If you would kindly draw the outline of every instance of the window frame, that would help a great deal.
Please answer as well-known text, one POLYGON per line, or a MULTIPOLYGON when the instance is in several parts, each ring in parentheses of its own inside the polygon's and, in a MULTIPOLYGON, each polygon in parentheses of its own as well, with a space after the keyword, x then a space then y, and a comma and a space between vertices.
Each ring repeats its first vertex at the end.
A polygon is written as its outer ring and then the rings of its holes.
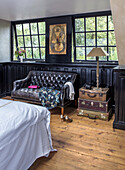
MULTIPOLYGON (((46 63, 47 55, 46 57, 47 53, 47 43, 46 45, 48 36, 47 29, 47 24, 48 20, 53 19, 53 17, 48 17, 46 18, 42 18, 26 20, 14 21, 11 22, 11 61, 16 61, 18 60, 14 60, 13 56, 14 52, 14 35, 15 37, 16 43, 16 47, 18 46, 17 41, 17 36, 16 29, 15 25, 18 24, 35 23, 41 22, 45 22, 45 31, 46 29, 45 36, 45 60, 39 59, 35 59, 37 58, 33 59, 32 58, 30 59, 23 59, 26 61, 33 61, 46 63), (14 34, 15 31, 15 36, 14 34)), ((65 15, 66 18, 66 16, 68 17, 70 16, 72 19, 72 41, 71 48, 74 48, 70 51, 72 51, 71 57, 72 55, 71 64, 74 63, 87 63, 85 64, 90 63, 96 63, 96 61, 94 60, 76 60, 76 48, 75 43, 76 45, 75 38, 75 19, 80 18, 86 17, 90 17, 107 16, 112 15, 111 12, 112 11, 103 11, 99 12, 95 12, 79 14, 72 15, 65 15)), ((110 65, 111 64, 118 64, 118 61, 114 60, 108 60, 110 61, 106 60, 105 61, 100 60, 100 63, 104 63, 105 65, 105 63, 110 65)), ((108 23, 107 26, 108 28, 108 23)), ((116 47, 115 45, 114 47, 116 47)), ((107 30, 106 31, 107 33, 107 30)))
MULTIPOLYGON (((116 47, 116 45, 112 46, 114 45, 109 45, 109 32, 114 31, 114 28, 113 30, 109 30, 108 25, 109 27, 108 20, 108 16, 112 16, 112 15, 111 11, 104 11, 100 12, 97 12, 87 13, 75 15, 73 17, 73 47, 74 51, 73 49, 74 54, 71 55, 74 56, 73 61, 74 59, 74 63, 85 63, 89 62, 88 63, 92 62, 94 63, 97 61, 95 60, 91 60, 87 59, 87 54, 86 50, 87 48, 85 47, 93 47, 91 48, 98 47, 105 47, 107 48, 107 52, 109 52, 108 49, 110 47, 116 47), (102 16, 106 16, 107 27, 106 30, 97 30, 97 17, 101 17, 102 16), (106 36, 107 42, 106 46, 104 45, 102 45, 98 46, 97 43, 97 33, 100 32, 106 32, 107 34, 107 38, 106 36), (91 18, 89 17, 94 17, 95 19, 95 31, 86 31, 86 18, 91 18), (95 46, 87 46, 86 43, 86 33, 95 33, 95 46), (82 18, 84 19, 84 26, 85 30, 83 31, 75 31, 75 19, 79 19, 82 18), (76 54, 76 48, 79 47, 84 47, 85 49, 85 60, 78 60, 76 54), (83 46, 77 46, 76 43, 76 33, 83 33, 85 37, 85 41, 83 46)), ((109 60, 109 58, 107 55, 107 60, 100 60, 100 62, 113 63, 118 64, 118 61, 116 60, 109 60)))
POLYGON ((46 39, 47 35, 46 30, 46 19, 30 19, 32 20, 28 20, 12 21, 11 24, 11 61, 18 61, 13 59, 15 58, 13 57, 14 53, 14 39, 15 37, 16 49, 18 46, 18 41, 17 37, 23 37, 23 39, 24 47, 20 47, 20 48, 24 48, 24 51, 27 47, 27 49, 30 48, 32 51, 32 58, 27 58, 25 53, 25 56, 24 61, 35 61, 46 62, 46 39), (39 28, 38 23, 41 22, 45 22, 45 34, 40 34, 39 32, 39 28), (31 31, 31 24, 33 23, 37 23, 37 34, 32 34, 31 31), (33 58, 33 48, 38 48, 39 50, 39 56, 40 58, 36 59, 38 58, 33 58), (28 34, 24 34, 23 24, 29 24, 29 28, 30 34, 26 35, 28 34), (32 46, 28 47, 25 46, 25 41, 24 37, 27 37, 25 36, 30 36, 30 39, 31 45, 32 46), (33 46, 32 40, 32 36, 37 36, 38 38, 38 46, 36 47, 33 46), (22 25, 22 35, 17 35, 16 26, 17 25, 19 24, 22 25), (41 46, 40 43, 40 36, 43 35, 45 36, 45 46, 41 46), (44 48, 45 50, 45 59, 42 59, 41 56, 42 58, 41 53, 41 48, 44 48))

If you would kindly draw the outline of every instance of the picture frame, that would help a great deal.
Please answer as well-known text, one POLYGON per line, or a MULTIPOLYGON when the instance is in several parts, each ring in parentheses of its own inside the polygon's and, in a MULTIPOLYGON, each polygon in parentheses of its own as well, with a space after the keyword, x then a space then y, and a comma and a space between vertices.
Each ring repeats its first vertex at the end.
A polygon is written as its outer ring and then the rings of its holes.
POLYGON ((49 25, 49 54, 52 55, 66 55, 67 53, 67 24, 56 24, 54 25, 49 25))

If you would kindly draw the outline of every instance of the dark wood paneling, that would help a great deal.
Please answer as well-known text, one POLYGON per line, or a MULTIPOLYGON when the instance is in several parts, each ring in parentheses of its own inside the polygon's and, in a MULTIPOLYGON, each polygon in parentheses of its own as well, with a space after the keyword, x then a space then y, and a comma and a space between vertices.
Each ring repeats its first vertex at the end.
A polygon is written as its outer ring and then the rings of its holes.
POLYGON ((114 128, 123 129, 125 130, 125 68, 124 70, 122 69, 121 68, 121 73, 119 69, 117 70, 118 69, 114 69, 115 73, 114 71, 114 88, 115 98, 114 96, 115 102, 115 119, 113 125, 114 128))
MULTIPOLYGON (((34 70, 44 70, 55 71, 74 72, 78 74, 77 85, 77 94, 79 89, 79 88, 83 86, 85 83, 90 84, 94 86, 96 86, 96 64, 59 64, 41 63, 14 63, 10 62, 12 63, 3 63, 5 64, 1 66, 4 67, 1 69, 5 70, 6 75, 5 73, 4 92, 9 96, 13 88, 13 82, 16 80, 24 78, 28 75, 29 71, 34 70)), ((100 72, 99 70, 100 76, 100 83, 102 87, 108 86, 111 90, 111 95, 113 100, 114 93, 113 90, 113 82, 112 71, 115 66, 116 65, 100 65, 100 72)), ((0 83, 0 88, 2 85, 2 83, 0 83)))

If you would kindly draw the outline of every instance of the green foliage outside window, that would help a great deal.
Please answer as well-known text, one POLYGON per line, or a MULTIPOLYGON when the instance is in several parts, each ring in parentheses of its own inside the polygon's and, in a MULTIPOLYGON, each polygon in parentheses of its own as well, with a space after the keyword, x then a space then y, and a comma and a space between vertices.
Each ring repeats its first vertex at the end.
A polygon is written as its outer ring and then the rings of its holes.
POLYGON ((86 18, 86 31, 95 31, 95 18, 93 17, 88 17, 90 18, 86 18))
POLYGON ((107 58, 110 61, 116 61, 118 60, 117 56, 116 43, 113 23, 112 16, 109 15, 110 16, 87 17, 79 18, 75 19, 75 40, 76 56, 76 60, 95 60, 95 58, 91 57, 87 58, 87 54, 95 47, 101 47, 105 49, 109 54, 109 57, 102 57, 99 59, 106 61, 107 61, 107 58))

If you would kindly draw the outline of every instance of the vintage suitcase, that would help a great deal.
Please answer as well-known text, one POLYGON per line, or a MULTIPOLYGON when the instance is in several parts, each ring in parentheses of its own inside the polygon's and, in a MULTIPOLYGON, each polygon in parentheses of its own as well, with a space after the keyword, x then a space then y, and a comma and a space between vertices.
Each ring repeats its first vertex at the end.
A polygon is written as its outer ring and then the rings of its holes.
POLYGON ((83 110, 87 110, 98 111, 107 113, 109 110, 111 106, 110 101, 111 103, 111 98, 107 101, 99 101, 89 100, 78 98, 78 108, 83 110))
POLYGON ((108 120, 109 121, 112 117, 112 109, 108 110, 110 111, 106 113, 101 112, 97 112, 85 110, 78 109, 78 116, 82 116, 87 117, 91 119, 95 119, 108 120))
POLYGON ((94 90, 93 88, 94 88, 93 86, 91 90, 87 89, 84 87, 83 87, 79 89, 79 98, 91 100, 103 101, 107 101, 108 97, 108 94, 109 88, 102 88, 98 90, 94 90))

